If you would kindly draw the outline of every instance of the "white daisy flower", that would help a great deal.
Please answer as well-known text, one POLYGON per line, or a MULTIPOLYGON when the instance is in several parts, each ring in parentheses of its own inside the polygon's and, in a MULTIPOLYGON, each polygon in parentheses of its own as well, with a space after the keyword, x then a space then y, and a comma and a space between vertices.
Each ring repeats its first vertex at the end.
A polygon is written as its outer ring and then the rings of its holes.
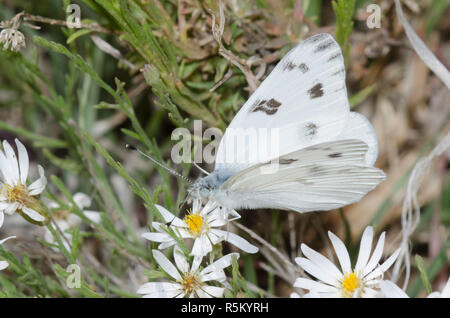
POLYGON ((4 42, 3 49, 4 50, 8 50, 10 45, 11 47, 11 51, 18 52, 21 48, 25 48, 26 47, 25 36, 19 31, 13 28, 7 28, 9 29, 5 29, 0 32, 0 44, 4 42))
POLYGON ((306 278, 297 278, 294 287, 305 289, 321 297, 342 297, 346 298, 355 297, 375 297, 384 273, 393 264, 399 253, 399 249, 392 254, 383 264, 379 264, 383 251, 385 239, 385 232, 382 233, 371 257, 370 256, 372 248, 373 228, 369 225, 365 230, 362 236, 359 253, 356 265, 352 270, 349 254, 344 244, 337 236, 330 232, 328 234, 333 246, 340 264, 341 271, 327 258, 313 250, 303 243, 301 246, 302 251, 307 258, 301 257, 296 258, 295 261, 310 275, 318 279, 318 281, 306 278))
POLYGON ((177 245, 174 250, 174 256, 176 267, 171 263, 163 253, 157 250, 152 251, 154 258, 159 265, 171 278, 173 282, 151 282, 143 284, 137 291, 138 294, 143 294, 145 298, 181 298, 185 297, 192 298, 205 298, 222 297, 226 287, 219 287, 208 284, 215 281, 226 286, 226 276, 223 269, 231 265, 233 256, 239 257, 239 253, 231 253, 224 256, 205 268, 199 269, 203 257, 194 257, 190 266, 179 247, 177 245))
MULTIPOLYGON (((393 298, 409 298, 409 296, 399 287, 394 283, 391 281, 386 280, 381 282, 380 281, 380 286, 381 290, 380 297, 393 298)), ((450 298, 450 278, 449 278, 446 284, 441 292, 433 292, 428 295, 427 298, 450 298)))
POLYGON ((42 166, 38 165, 38 169, 40 178, 27 187, 27 179, 29 168, 29 158, 25 147, 18 139, 14 139, 18 150, 18 157, 10 145, 5 139, 3 142, 3 151, 0 150, 0 169, 1 173, 0 184, 0 227, 3 223, 5 213, 10 215, 17 211, 24 214, 33 220, 38 222, 42 222, 47 219, 38 211, 41 203, 38 197, 44 190, 47 182, 42 166))
MULTIPOLYGON (((224 240, 234 245, 247 253, 256 253, 258 248, 239 236, 228 231, 221 230, 218 228, 225 226, 229 221, 223 218, 220 207, 210 201, 202 208, 201 200, 194 200, 193 205, 193 210, 182 219, 177 217, 162 206, 156 205, 157 208, 166 222, 170 224, 171 228, 178 232, 183 239, 188 238, 194 239, 191 255, 201 257, 206 255, 211 252, 213 246, 224 240)), ((157 232, 152 232, 144 233, 142 236, 148 240, 161 243, 157 248, 164 249, 173 245, 177 242, 168 234, 166 225, 158 222, 152 222, 152 226, 157 232)))
MULTIPOLYGON (((2 270, 6 269, 9 265, 10 264, 6 261, 0 261, 0 270, 2 270)), ((4 243, 6 241, 12 238, 15 238, 15 236, 12 236, 8 237, 4 239, 0 240, 0 245, 4 243)))
MULTIPOLYGON (((71 210, 59 209, 60 205, 53 201, 47 203, 48 208, 52 210, 51 214, 52 218, 67 239, 68 240, 62 240, 65 247, 70 250, 70 248, 67 243, 67 241, 72 242, 72 234, 68 231, 77 227, 81 225, 82 219, 78 215, 74 214, 71 210)), ((76 205, 83 213, 90 220, 95 223, 100 223, 101 219, 100 213, 96 211, 84 210, 90 206, 92 202, 91 198, 87 195, 80 192, 73 195, 73 199, 76 205)), ((51 232, 46 228, 44 237, 45 241, 50 243, 55 244, 55 240, 51 232)), ((68 204, 71 206, 71 203, 68 204)))

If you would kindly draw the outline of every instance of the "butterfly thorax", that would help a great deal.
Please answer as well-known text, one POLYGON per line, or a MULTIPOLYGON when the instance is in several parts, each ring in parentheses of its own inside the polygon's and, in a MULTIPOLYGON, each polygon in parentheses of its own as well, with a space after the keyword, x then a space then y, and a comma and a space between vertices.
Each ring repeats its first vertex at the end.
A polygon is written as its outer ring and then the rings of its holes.
POLYGON ((188 190, 189 196, 196 199, 209 199, 213 198, 220 189, 222 185, 233 173, 227 173, 221 170, 219 171, 214 171, 207 176, 197 179, 188 190))

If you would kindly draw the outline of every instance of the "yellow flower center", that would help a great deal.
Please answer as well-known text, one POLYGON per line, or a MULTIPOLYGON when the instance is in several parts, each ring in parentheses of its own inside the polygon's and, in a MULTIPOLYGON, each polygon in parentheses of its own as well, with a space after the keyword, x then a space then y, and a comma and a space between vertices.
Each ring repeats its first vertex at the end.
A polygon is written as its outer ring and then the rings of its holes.
POLYGON ((184 273, 184 276, 182 281, 181 282, 182 288, 185 294, 185 296, 189 297, 192 292, 193 292, 201 286, 201 282, 198 280, 198 276, 197 273, 192 273, 186 272, 188 273, 184 273))
POLYGON ((192 234, 196 236, 200 235, 203 225, 203 220, 200 214, 198 212, 193 214, 191 213, 185 216, 184 220, 188 227, 189 232, 192 234))
POLYGON ((359 277, 353 272, 346 275, 345 274, 341 284, 343 296, 346 297, 353 297, 355 290, 361 287, 360 285, 361 281, 359 277))
MULTIPOLYGON (((30 218, 23 215, 23 208, 26 207, 32 209, 46 218, 46 223, 49 220, 46 216, 46 212, 47 210, 43 203, 38 196, 31 196, 26 186, 26 185, 19 183, 13 187, 8 184, 4 184, 2 188, 0 188, 0 195, 7 198, 5 199, 10 203, 19 203, 17 209, 18 213, 22 215, 25 219, 30 218)), ((29 221, 33 223, 33 221, 29 221)))
POLYGON ((6 196, 9 203, 19 202, 22 205, 26 205, 26 203, 30 201, 30 196, 28 195, 28 191, 25 185, 24 185, 19 182, 14 188, 7 184, 6 183, 2 191, 6 191, 6 196))

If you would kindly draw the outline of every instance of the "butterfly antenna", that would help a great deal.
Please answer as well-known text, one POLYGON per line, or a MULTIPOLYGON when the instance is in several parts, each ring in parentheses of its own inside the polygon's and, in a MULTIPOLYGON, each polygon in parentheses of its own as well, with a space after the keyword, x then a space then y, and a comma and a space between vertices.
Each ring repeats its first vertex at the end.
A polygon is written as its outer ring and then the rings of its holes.
POLYGON ((194 182, 190 179, 182 175, 173 169, 170 168, 159 162, 150 156, 145 153, 135 146, 128 144, 126 144, 126 148, 132 150, 137 151, 138 153, 152 161, 153 163, 166 170, 170 173, 190 183, 192 183, 194 182))
POLYGON ((202 172, 207 175, 211 174, 210 173, 202 168, 201 168, 194 160, 193 165, 202 172))

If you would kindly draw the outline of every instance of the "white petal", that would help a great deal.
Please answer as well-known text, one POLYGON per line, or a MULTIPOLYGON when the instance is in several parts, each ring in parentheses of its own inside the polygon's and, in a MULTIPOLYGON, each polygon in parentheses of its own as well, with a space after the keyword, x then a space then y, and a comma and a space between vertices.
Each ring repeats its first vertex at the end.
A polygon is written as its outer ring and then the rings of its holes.
MULTIPOLYGON (((3 225, 4 221, 4 214, 2 210, 4 209, 0 209, 0 227, 3 225)), ((1 206, 1 202, 0 204, 1 206)))
POLYGON ((0 270, 3 270, 9 266, 9 263, 6 261, 0 261, 0 270))
POLYGON ((175 243, 176 245, 176 241, 175 240, 171 240, 173 241, 163 242, 162 243, 158 245, 158 249, 161 250, 165 249, 174 245, 175 243))
POLYGON ((204 256, 202 248, 202 245, 201 238, 196 238, 198 239, 195 239, 191 252, 191 256, 192 255, 196 257, 200 257, 202 258, 204 256))
POLYGON ((351 268, 351 264, 350 257, 346 248, 344 244, 336 235, 329 231, 328 235, 332 243, 333 247, 334 248, 343 272, 348 273, 352 272, 351 268))
POLYGON ((199 213, 202 211, 200 210, 202 205, 201 200, 196 199, 193 201, 192 208, 192 213, 199 213))
POLYGON ((142 236, 143 237, 148 240, 150 241, 157 242, 165 242, 174 241, 172 237, 171 236, 165 233, 161 233, 147 232, 148 233, 143 233, 142 236))
POLYGON ((158 222, 152 222, 152 225, 153 229, 157 231, 162 233, 166 233, 166 225, 162 223, 158 222))
POLYGON ((12 214, 17 210, 20 204, 18 203, 20 202, 12 202, 14 203, 10 203, 6 209, 5 208, 4 213, 11 215, 12 214))
POLYGON ((209 239, 206 235, 201 235, 201 236, 195 239, 193 249, 192 247, 191 255, 201 257, 205 256, 207 254, 212 251, 212 247, 211 243, 209 239))
POLYGON ((318 267, 308 259, 306 258, 301 257, 297 257, 295 260, 306 272, 320 280, 330 285, 334 286, 339 287, 339 283, 338 280, 327 272, 318 267))
POLYGON ((381 279, 383 278, 383 272, 384 272, 381 268, 381 266, 377 266, 375 269, 364 277, 364 281, 368 284, 374 284, 370 281, 375 280, 377 282, 381 279))
POLYGON ((83 193, 79 192, 73 195, 73 200, 79 209, 83 209, 88 207, 91 205, 92 201, 90 197, 83 193))
MULTIPOLYGON (((0 201, 0 211, 2 211, 6 209, 9 205, 10 204, 9 202, 5 200, 6 201, 0 201)), ((2 186, 0 184, 0 190, 2 186)))
POLYGON ((208 201, 205 205, 202 210, 202 214, 204 214, 205 215, 215 211, 218 210, 218 206, 217 206, 216 202, 212 201, 208 201))
POLYGON ((20 179, 21 183, 25 185, 27 179, 29 167, 29 159, 27 151, 24 145, 16 138, 15 141, 18 151, 19 162, 20 172, 20 179))
POLYGON ((446 284, 441 293, 441 298, 450 298, 450 277, 446 284))
POLYGON ((152 253, 156 261, 163 270, 177 281, 180 281, 182 278, 179 273, 175 266, 170 262, 164 254, 157 250, 153 250, 152 253))
POLYGON ((336 291, 336 287, 328 285, 309 279, 299 277, 301 278, 297 278, 293 286, 297 288, 299 288, 306 289, 311 291, 313 290, 317 292, 332 292, 336 291))
POLYGON ((333 298, 338 293, 335 291, 331 293, 319 293, 314 290, 315 291, 312 291, 303 295, 303 298, 333 298), (333 296, 326 296, 330 294, 333 296))
POLYGON ((55 242, 55 240, 51 232, 46 228, 45 231, 44 235, 44 239, 46 242, 54 244, 55 242))
POLYGON ((214 271, 201 276, 200 280, 203 282, 210 281, 217 281, 222 282, 226 280, 226 276, 223 270, 219 271, 214 271))
MULTIPOLYGON (((363 290, 362 298, 375 298, 379 292, 377 290, 370 288, 366 286, 363 290)), ((359 291, 358 289, 357 292, 359 291)))
POLYGON ((189 264, 186 259, 183 252, 182 251, 177 245, 174 249, 173 256, 174 254, 175 263, 177 267, 181 273, 187 273, 190 271, 189 266, 190 268, 189 264))
POLYGON ((341 295, 337 292, 319 293, 314 292, 316 291, 312 291, 304 296, 304 298, 341 298, 341 295))
POLYGON ((34 210, 25 206, 22 209, 22 211, 32 219, 35 221, 40 222, 44 221, 45 219, 46 218, 34 210))
POLYGON ((391 281, 382 281, 381 280, 380 285, 381 290, 385 296, 385 297, 390 298, 409 298, 407 294, 401 289, 391 281))
POLYGON ((212 250, 212 245, 210 240, 208 236, 206 235, 202 235, 201 238, 201 243, 202 247, 203 255, 205 255, 211 252, 212 250))
POLYGON ((184 228, 178 227, 173 228, 175 229, 175 233, 177 233, 180 237, 185 238, 193 238, 193 236, 189 231, 184 228))
POLYGON ((213 263, 203 269, 201 272, 202 275, 215 271, 222 270, 232 264, 232 258, 235 257, 239 258, 239 254, 237 253, 231 253, 222 257, 213 263))
MULTIPOLYGON (((213 297, 201 289, 198 289, 195 291, 199 298, 213 298, 213 297)), ((192 298, 194 297, 189 297, 192 298)))
POLYGON ((369 261, 365 267, 363 271, 363 276, 364 276, 371 272, 378 264, 382 256, 384 246, 385 238, 385 232, 381 234, 375 249, 369 261))
POLYGON ((38 164, 38 169, 40 177, 28 187, 29 193, 29 195, 36 195, 41 194, 44 190, 47 183, 47 180, 45 176, 43 167, 39 165, 38 164))
POLYGON ((220 287, 210 286, 204 286, 202 289, 211 296, 216 298, 220 298, 224 296, 223 295, 225 289, 220 287))
POLYGON ((69 222, 65 220, 55 220, 55 222, 61 230, 61 231, 65 231, 71 228, 72 227, 70 223, 69 225, 69 222))
POLYGON ((8 184, 12 186, 15 184, 14 181, 13 174, 11 173, 12 169, 10 168, 10 164, 8 160, 2 151, 0 149, 0 170, 3 176, 4 181, 8 184))
POLYGON ((72 234, 65 232, 64 235, 65 238, 66 236, 66 239, 63 239, 62 242, 64 246, 68 251, 72 251, 71 247, 69 243, 70 242, 71 244, 72 240, 72 234))
POLYGON ((381 263, 381 268, 383 272, 387 271, 395 261, 397 258, 400 252, 400 248, 399 248, 382 264, 381 263))
POLYGON ((203 257, 195 257, 195 255, 192 263, 191 266, 191 272, 196 272, 198 269, 202 261, 203 257))
POLYGON ((430 293, 427 297, 428 298, 441 298, 441 293, 439 292, 434 292, 430 293))
POLYGON ((370 280, 364 279, 364 282, 366 286, 368 286, 377 287, 375 286, 380 284, 378 283, 380 283, 382 279, 374 279, 370 280))
POLYGON ((49 200, 48 199, 44 197, 43 199, 42 197, 42 200, 46 206, 50 209, 55 209, 60 208, 60 205, 56 202, 49 200))
POLYGON ((94 223, 98 224, 99 223, 101 222, 101 215, 100 213, 96 211, 84 210, 83 212, 86 217, 94 223))
POLYGON ((258 252, 259 250, 257 247, 251 244, 246 240, 239 236, 231 232, 214 229, 214 230, 210 231, 220 236, 223 236, 226 241, 237 247, 247 253, 253 254, 258 252))
POLYGON ((311 260, 317 267, 321 268, 322 271, 326 271, 327 272, 331 275, 337 280, 339 280, 343 275, 339 270, 329 259, 317 252, 310 248, 305 244, 301 243, 301 249, 305 256, 311 260))
POLYGON ((65 221, 66 225, 66 229, 68 228, 72 228, 77 227, 82 223, 82 219, 77 215, 73 213, 69 214, 65 221))
POLYGON ((167 223, 171 222, 171 225, 179 227, 185 227, 186 225, 181 219, 177 217, 173 214, 163 207, 159 205, 155 204, 155 206, 161 214, 164 219, 167 223))
POLYGON ((211 241, 213 245, 215 245, 223 241, 224 239, 223 235, 219 232, 215 232, 218 230, 213 229, 215 230, 211 230, 209 234, 209 238, 211 241), (221 235, 218 235, 219 234, 221 235))
POLYGON ((147 294, 157 292, 163 292, 168 291, 181 290, 181 285, 177 283, 161 282, 150 282, 144 284, 140 286, 136 293, 141 294, 147 294))
POLYGON ((362 237, 359 250, 357 262, 355 267, 355 271, 359 271, 359 270, 363 271, 365 266, 367 265, 372 248, 373 232, 373 228, 372 226, 368 226, 364 231, 362 237))
POLYGON ((394 263, 398 256, 400 252, 400 248, 399 248, 382 264, 374 269, 373 271, 363 278, 367 281, 369 281, 378 277, 382 276, 383 273, 388 270, 390 266, 394 263))
POLYGON ((182 291, 180 290, 172 290, 170 291, 163 291, 150 293, 143 295, 143 298, 174 298, 180 295, 181 294, 182 296, 182 291))
POLYGON ((3 146, 7 160, 8 160, 10 169, 10 174, 12 177, 14 186, 18 184, 16 183, 20 180, 19 177, 19 169, 18 164, 17 157, 13 149, 10 145, 5 139, 3 142, 3 146))
POLYGON ((208 223, 210 227, 221 227, 227 224, 229 221, 226 220, 222 218, 222 216, 217 213, 212 213, 208 215, 207 220, 208 223))

